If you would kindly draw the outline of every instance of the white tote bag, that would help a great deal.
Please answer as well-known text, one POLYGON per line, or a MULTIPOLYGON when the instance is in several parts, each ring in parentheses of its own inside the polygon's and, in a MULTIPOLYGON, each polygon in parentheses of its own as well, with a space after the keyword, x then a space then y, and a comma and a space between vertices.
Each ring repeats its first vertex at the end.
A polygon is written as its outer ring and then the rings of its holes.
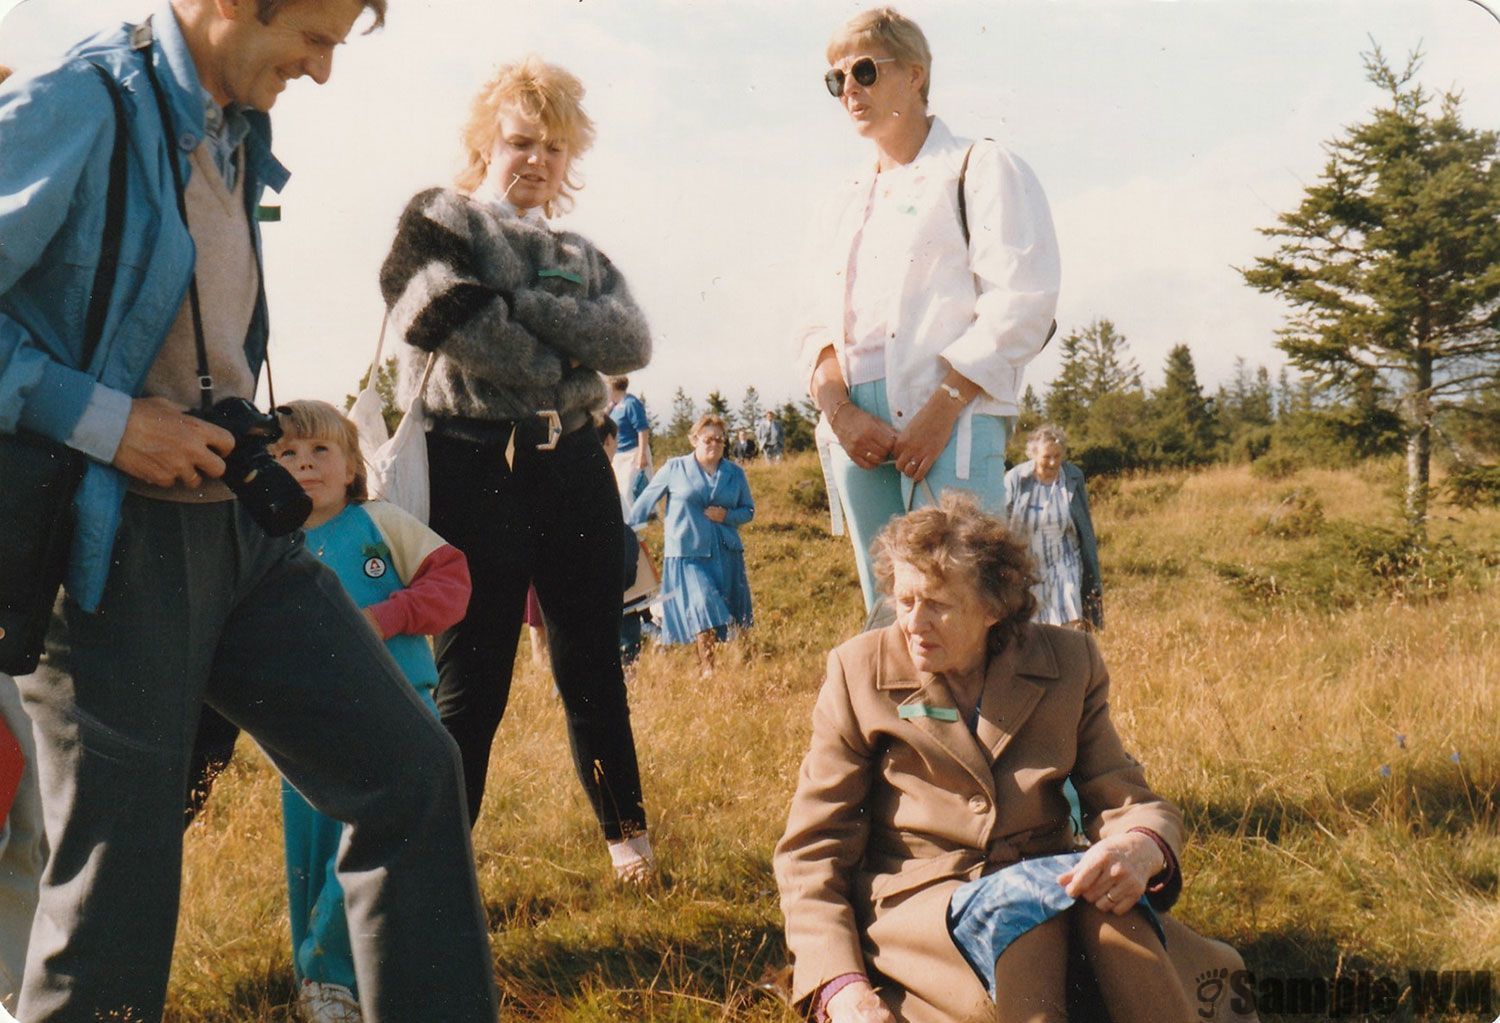
POLYGON ((416 394, 393 435, 388 435, 382 412, 382 400, 375 387, 381 363, 385 325, 383 321, 366 388, 361 390, 349 412, 349 417, 359 429, 361 450, 367 466, 367 483, 370 496, 397 505, 425 523, 429 520, 430 504, 429 471, 425 436, 429 423, 423 399, 426 384, 432 370, 435 353, 429 354, 416 394))

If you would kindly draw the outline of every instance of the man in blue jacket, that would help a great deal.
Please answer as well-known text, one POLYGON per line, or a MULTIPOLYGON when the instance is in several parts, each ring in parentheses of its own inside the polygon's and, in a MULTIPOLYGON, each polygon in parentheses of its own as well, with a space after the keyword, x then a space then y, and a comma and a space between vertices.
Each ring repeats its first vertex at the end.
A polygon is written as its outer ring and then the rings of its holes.
POLYGON ((329 79, 334 53, 367 7, 381 23, 386 0, 172 0, 145 23, 105 32, 75 47, 59 66, 0 86, 0 432, 29 431, 81 451, 91 460, 74 502, 76 525, 64 599, 55 610, 41 667, 18 682, 34 719, 51 856, 44 874, 18 1016, 28 1022, 161 1018, 177 914, 183 797, 194 730, 204 703, 253 735, 282 772, 321 811, 352 824, 339 857, 366 1020, 493 1021, 496 1011, 486 929, 478 899, 455 749, 439 724, 424 710, 335 578, 294 538, 271 539, 246 515, 220 479, 233 436, 184 412, 201 398, 253 397, 268 335, 256 213, 264 186, 280 190, 288 174, 270 153, 268 111, 292 78, 329 79), (127 134, 124 228, 100 344, 83 365, 85 319, 102 245, 116 126, 127 134), (169 160, 186 181, 180 198, 169 160), (120 122, 110 92, 124 103, 120 122))

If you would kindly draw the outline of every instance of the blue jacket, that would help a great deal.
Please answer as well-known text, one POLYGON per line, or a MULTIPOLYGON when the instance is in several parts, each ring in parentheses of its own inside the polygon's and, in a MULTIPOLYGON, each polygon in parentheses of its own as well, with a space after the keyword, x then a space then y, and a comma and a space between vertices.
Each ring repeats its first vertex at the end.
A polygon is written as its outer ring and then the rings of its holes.
POLYGON ((694 456, 690 454, 671 459, 659 470, 633 505, 628 520, 631 526, 645 525, 658 501, 667 496, 664 557, 703 557, 711 555, 719 543, 731 550, 744 550, 737 529, 754 517, 754 505, 744 471, 728 459, 721 459, 715 484, 710 488, 694 456), (709 505, 724 507, 727 513, 723 524, 714 523, 703 514, 709 505))
MULTIPOLYGON (((1070 462, 1063 462, 1061 469, 1063 483, 1069 497, 1070 517, 1079 538, 1082 573, 1080 588, 1083 595, 1085 615, 1095 628, 1103 630, 1102 584, 1096 537, 1092 524, 1082 469, 1070 462)), ((1005 512, 1007 521, 1017 501, 1024 502, 1037 485, 1034 461, 1028 460, 1010 469, 1005 476, 1005 512)))
MULTIPOLYGON (((195 258, 194 244, 178 213, 168 157, 178 159, 186 179, 192 173, 188 155, 204 139, 204 93, 171 7, 163 6, 152 18, 155 38, 147 52, 130 49, 130 26, 116 27, 75 46, 58 66, 34 76, 16 76, 0 87, 0 432, 30 431, 69 445, 92 458, 75 500, 76 523, 67 582, 68 593, 86 610, 94 610, 103 594, 127 479, 110 466, 132 405, 185 297, 195 258), (128 135, 126 211, 120 263, 101 342, 90 366, 80 366, 85 318, 100 250, 116 115, 104 86, 87 62, 101 65, 122 87, 128 135), (148 51, 167 96, 173 128, 166 139, 143 60, 148 51)), ((269 118, 247 110, 252 129, 245 143, 245 197, 259 256, 259 236, 254 217, 264 186, 282 189, 289 175, 271 154, 269 118)), ((262 301, 255 311, 245 343, 250 369, 258 374, 267 339, 267 313, 262 301)))

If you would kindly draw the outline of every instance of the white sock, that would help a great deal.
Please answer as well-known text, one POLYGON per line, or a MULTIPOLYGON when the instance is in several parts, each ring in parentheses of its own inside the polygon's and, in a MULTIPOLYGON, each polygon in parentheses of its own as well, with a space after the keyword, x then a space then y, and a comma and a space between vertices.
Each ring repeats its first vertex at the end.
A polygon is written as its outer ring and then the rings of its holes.
POLYGON ((634 867, 639 864, 650 864, 655 862, 648 833, 642 832, 624 840, 609 842, 608 847, 612 863, 617 872, 634 867))

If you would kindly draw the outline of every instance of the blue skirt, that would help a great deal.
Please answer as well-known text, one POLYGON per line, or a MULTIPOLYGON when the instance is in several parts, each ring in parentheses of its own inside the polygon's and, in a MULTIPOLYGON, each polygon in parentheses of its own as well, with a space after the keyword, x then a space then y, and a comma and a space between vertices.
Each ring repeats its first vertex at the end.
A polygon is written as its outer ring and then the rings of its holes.
POLYGON ((720 640, 727 638, 731 631, 750 627, 753 619, 751 595, 742 552, 719 544, 708 557, 668 557, 664 559, 662 574, 662 642, 669 644, 692 644, 700 633, 711 629, 720 640))
MULTIPOLYGON (((1085 854, 1076 852, 1025 860, 960 886, 953 894, 948 908, 948 927, 954 943, 993 998, 995 994, 994 966, 1001 954, 1017 938, 1070 908, 1076 902, 1057 882, 1057 877, 1077 864, 1085 854)), ((1165 947, 1166 939, 1155 912, 1143 894, 1138 904, 1165 947)))

